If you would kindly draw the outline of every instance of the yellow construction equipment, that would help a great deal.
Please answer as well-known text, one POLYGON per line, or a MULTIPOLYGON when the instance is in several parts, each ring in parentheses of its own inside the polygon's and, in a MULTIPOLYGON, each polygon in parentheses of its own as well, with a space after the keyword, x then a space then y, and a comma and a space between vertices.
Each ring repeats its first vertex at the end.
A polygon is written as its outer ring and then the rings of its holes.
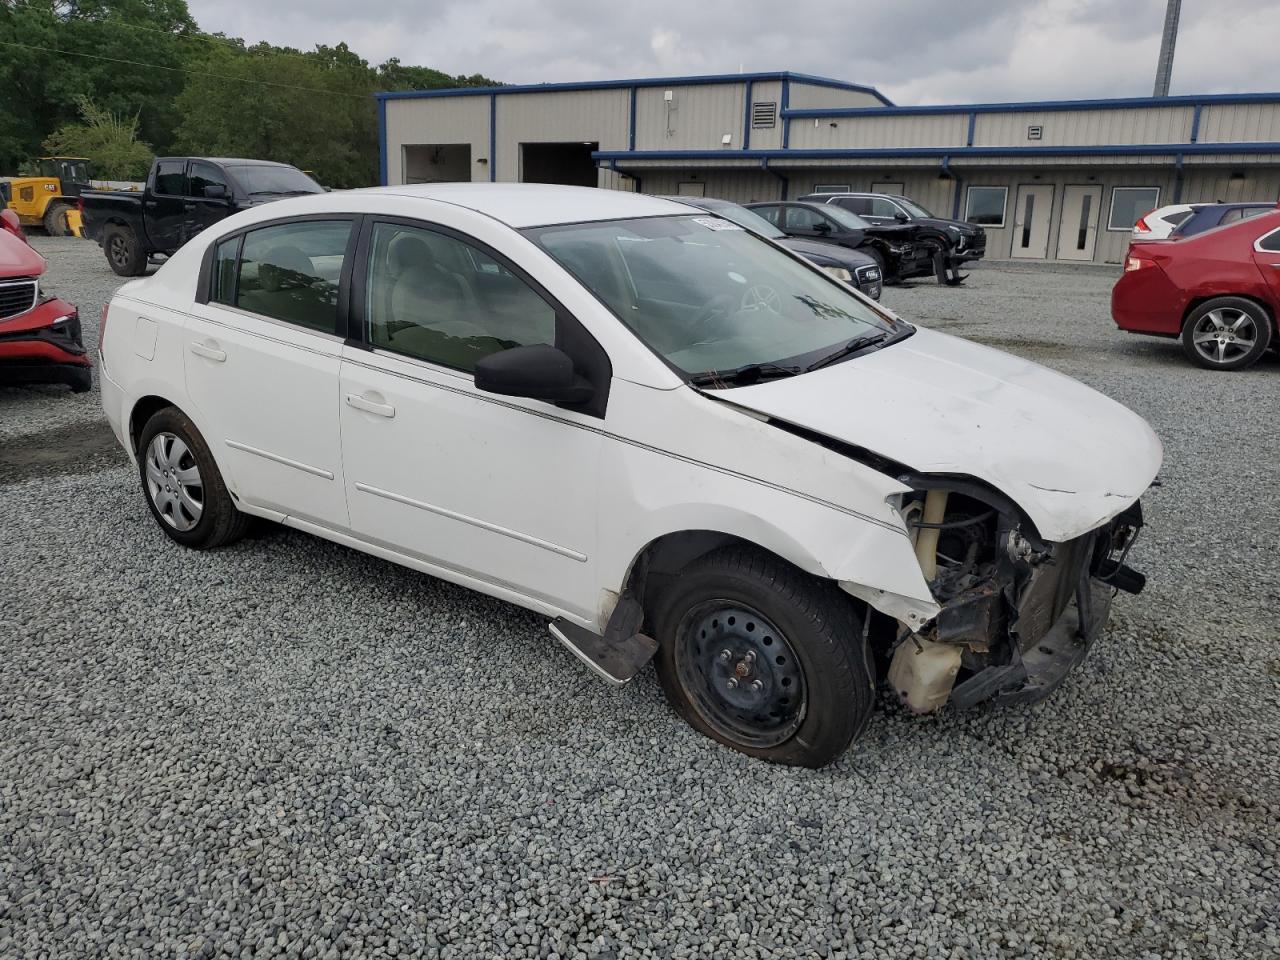
POLYGON ((75 210, 81 190, 91 187, 90 161, 86 158, 68 157, 44 157, 37 160, 37 175, 8 177, 0 190, 0 195, 17 215, 23 225, 43 227, 49 235, 64 236, 72 231, 67 214, 75 210))

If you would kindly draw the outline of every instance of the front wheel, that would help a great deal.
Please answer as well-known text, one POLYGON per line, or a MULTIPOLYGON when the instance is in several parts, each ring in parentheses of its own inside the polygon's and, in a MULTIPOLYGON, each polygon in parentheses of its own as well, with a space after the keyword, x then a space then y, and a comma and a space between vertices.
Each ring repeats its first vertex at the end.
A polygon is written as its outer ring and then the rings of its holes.
POLYGON ((864 729, 874 704, 874 674, 853 602, 833 584, 820 581, 762 551, 736 547, 713 552, 687 566, 658 597, 650 614, 660 643, 656 669, 669 703, 691 726, 710 737, 745 754, 783 764, 820 767, 836 759, 864 729))
POLYGON ((239 539, 247 532, 251 518, 236 509, 206 442, 192 422, 175 407, 167 407, 154 414, 147 422, 139 438, 138 464, 142 489, 153 517, 165 533, 179 544, 196 549, 210 549, 229 544, 239 539))
POLYGON ((67 236, 69 232, 66 216, 68 205, 64 203, 54 202, 49 205, 43 217, 43 225, 47 234, 51 236, 67 236))
POLYGON ((1254 301, 1238 297, 1218 297, 1201 304, 1186 318, 1180 340, 1185 355, 1200 366, 1220 370, 1238 370, 1250 366, 1260 358, 1271 342, 1272 322, 1266 311, 1254 301))

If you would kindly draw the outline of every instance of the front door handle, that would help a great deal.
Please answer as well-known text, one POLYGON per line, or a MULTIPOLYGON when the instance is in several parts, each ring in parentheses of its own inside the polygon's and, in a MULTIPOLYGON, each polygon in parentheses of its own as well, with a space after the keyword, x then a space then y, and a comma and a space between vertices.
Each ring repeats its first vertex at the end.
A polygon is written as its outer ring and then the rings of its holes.
POLYGON ((214 346, 209 345, 196 341, 191 344, 190 349, 192 353, 219 363, 226 361, 227 355, 224 351, 214 346))
POLYGON ((347 394, 345 399, 348 405, 360 410, 379 416, 390 418, 395 417, 395 407, 390 404, 377 401, 355 394, 347 394))

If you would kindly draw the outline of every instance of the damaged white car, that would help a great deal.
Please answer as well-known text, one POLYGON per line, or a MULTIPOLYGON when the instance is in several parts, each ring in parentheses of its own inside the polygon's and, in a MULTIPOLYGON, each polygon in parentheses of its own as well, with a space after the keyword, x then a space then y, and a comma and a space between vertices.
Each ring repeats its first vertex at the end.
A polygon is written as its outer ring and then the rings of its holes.
POLYGON ((837 758, 868 722, 879 670, 911 710, 1042 699, 1082 659, 1105 625, 1113 594, 1144 585, 1124 559, 1142 523, 1139 500, 1161 465, 1161 444, 1139 416, 1072 380, 1008 355, 908 324, 802 259, 730 222, 671 201, 609 191, 533 185, 452 184, 324 194, 277 202, 230 217, 186 244, 153 276, 123 285, 103 319, 102 398, 109 422, 137 465, 142 493, 161 530, 183 546, 209 549, 236 540, 254 516, 270 519, 516 603, 548 616, 552 633, 601 676, 625 683, 652 658, 669 701, 696 729, 734 748, 772 761, 817 766, 837 758))

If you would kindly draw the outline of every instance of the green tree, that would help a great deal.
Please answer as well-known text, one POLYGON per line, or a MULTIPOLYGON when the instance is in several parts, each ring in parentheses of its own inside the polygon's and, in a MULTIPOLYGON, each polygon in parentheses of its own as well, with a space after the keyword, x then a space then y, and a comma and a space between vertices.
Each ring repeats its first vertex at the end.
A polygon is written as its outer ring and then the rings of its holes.
POLYGON ((43 142, 45 150, 54 155, 87 157, 92 161, 95 176, 112 180, 144 180, 154 157, 147 143, 138 140, 139 121, 137 114, 129 118, 108 112, 84 97, 78 102, 84 122, 64 125, 43 142))

